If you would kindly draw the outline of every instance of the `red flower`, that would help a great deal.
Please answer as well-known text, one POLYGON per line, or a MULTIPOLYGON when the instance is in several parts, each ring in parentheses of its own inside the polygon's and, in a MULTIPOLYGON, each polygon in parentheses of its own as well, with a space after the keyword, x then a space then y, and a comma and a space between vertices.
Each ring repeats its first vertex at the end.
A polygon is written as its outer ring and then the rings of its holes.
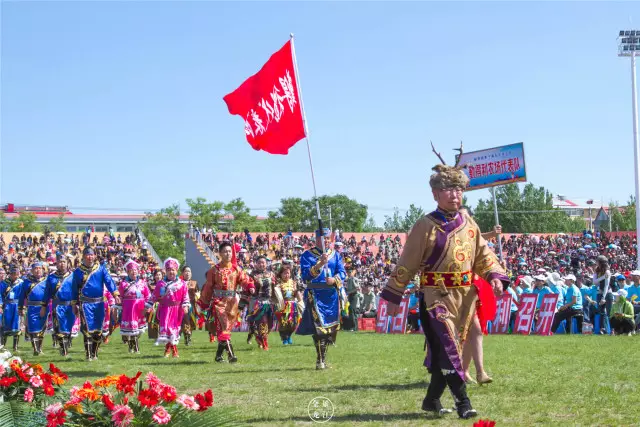
POLYGON ((51 397, 52 396, 54 396, 55 392, 54 388, 49 384, 45 384, 43 387, 44 394, 51 397))
POLYGON ((47 427, 55 427, 64 425, 65 421, 66 421, 65 412, 61 410, 59 411, 48 414, 46 418, 47 420, 47 427))
POLYGON ((50 363, 49 368, 50 372, 53 373, 61 374, 62 373, 60 369, 59 369, 52 363, 50 363))
POLYGON ((145 407, 151 408, 157 405, 159 401, 159 396, 156 391, 149 389, 141 390, 138 395, 138 400, 142 406, 147 406, 145 407))
POLYGON ((105 394, 102 397, 102 401, 107 410, 111 411, 113 410, 115 406, 109 395, 105 394))
POLYGON ((201 412, 206 410, 213 405, 213 395, 211 390, 209 389, 203 394, 205 395, 199 394, 198 393, 195 397, 196 402, 198 403, 199 407, 198 411, 201 412))
POLYGON ((19 380, 15 377, 5 377, 0 379, 0 387, 8 387, 12 384, 18 381, 19 380))
POLYGON ((14 372, 19 376, 22 381, 27 382, 29 382, 30 378, 21 370, 20 369, 14 372))
POLYGON ((138 380, 142 372, 138 372, 136 376, 132 377, 128 377, 124 374, 120 376, 116 385, 117 390, 126 393, 124 394, 135 393, 135 389, 134 387, 138 380))
POLYGON ((51 384, 52 382, 52 377, 50 374, 46 373, 43 373, 39 375, 45 384, 51 384))
POLYGON ((495 421, 487 420, 479 420, 473 424, 473 427, 493 427, 497 424, 496 423, 495 421))
POLYGON ((174 402, 177 398, 177 394, 175 388, 169 385, 165 385, 162 389, 160 393, 160 398, 164 401, 168 403, 174 402))

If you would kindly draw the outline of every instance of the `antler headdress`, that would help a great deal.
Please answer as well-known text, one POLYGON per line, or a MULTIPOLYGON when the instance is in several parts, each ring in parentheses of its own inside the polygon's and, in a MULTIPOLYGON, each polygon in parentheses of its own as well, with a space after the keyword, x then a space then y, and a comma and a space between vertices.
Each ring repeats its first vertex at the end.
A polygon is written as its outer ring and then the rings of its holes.
POLYGON ((440 189, 456 187, 465 189, 469 183, 469 179, 464 170, 467 166, 459 164, 463 153, 463 146, 462 141, 459 149, 454 149, 455 151, 459 151, 459 156, 456 162, 455 166, 448 166, 442 157, 440 153, 437 152, 432 142, 431 143, 432 150, 442 162, 432 168, 436 172, 430 176, 430 186, 434 189, 440 189))

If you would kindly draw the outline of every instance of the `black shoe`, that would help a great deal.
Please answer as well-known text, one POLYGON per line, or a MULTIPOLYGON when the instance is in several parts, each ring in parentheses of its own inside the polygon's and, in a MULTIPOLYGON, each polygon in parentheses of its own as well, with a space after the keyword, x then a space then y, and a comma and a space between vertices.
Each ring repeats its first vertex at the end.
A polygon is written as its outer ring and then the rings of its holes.
POLYGON ((441 417, 445 415, 454 412, 451 410, 443 407, 439 399, 434 400, 432 399, 428 399, 425 397, 422 404, 422 410, 427 411, 425 412, 433 413, 441 417))
POLYGON ((479 415, 478 414, 477 411, 473 409, 468 409, 470 410, 464 411, 461 415, 459 412, 459 418, 464 419, 470 419, 475 417, 479 415))
POLYGON ((228 353, 228 359, 229 363, 236 363, 238 360, 233 350, 233 349, 232 345, 230 341, 226 341, 225 344, 226 349, 228 353))
POLYGON ((460 419, 469 419, 477 416, 478 415, 477 411, 473 409, 470 405, 466 404, 461 404, 463 405, 458 405, 456 408, 457 413, 460 419))
POLYGON ((225 349, 223 343, 218 342, 218 348, 216 353, 215 360, 217 362, 224 362, 224 358, 222 356, 225 349))

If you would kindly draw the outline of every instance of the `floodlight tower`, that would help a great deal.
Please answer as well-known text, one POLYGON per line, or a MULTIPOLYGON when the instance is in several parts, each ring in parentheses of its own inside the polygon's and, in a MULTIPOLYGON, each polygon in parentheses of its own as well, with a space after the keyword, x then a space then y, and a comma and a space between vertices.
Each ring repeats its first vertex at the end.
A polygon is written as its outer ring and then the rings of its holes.
POLYGON ((631 61, 632 95, 632 113, 633 127, 634 149, 634 166, 636 213, 636 233, 637 253, 636 268, 640 270, 640 210, 638 205, 640 202, 640 175, 639 177, 640 148, 638 145, 638 123, 637 100, 636 77, 636 68, 635 59, 636 55, 640 55, 640 30, 620 30, 618 38, 619 42, 618 49, 618 56, 626 57, 630 57, 631 61))

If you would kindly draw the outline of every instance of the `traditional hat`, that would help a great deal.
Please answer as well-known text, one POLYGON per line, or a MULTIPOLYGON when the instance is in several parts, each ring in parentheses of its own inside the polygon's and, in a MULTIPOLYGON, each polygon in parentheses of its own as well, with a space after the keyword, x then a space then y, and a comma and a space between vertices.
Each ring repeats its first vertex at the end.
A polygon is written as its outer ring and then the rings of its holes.
POLYGON ((451 166, 440 164, 433 167, 434 174, 431 175, 430 180, 430 188, 439 190, 449 188, 458 188, 465 189, 469 183, 469 177, 463 172, 464 166, 451 166))
POLYGON ((43 263, 40 261, 36 261, 31 264, 31 268, 42 267, 43 267, 43 263))
POLYGON ((86 246, 83 250, 83 255, 95 255, 95 252, 93 248, 89 246, 86 246))
POLYGON ((134 269, 139 269, 140 265, 136 262, 132 260, 128 260, 124 265, 124 267, 127 272, 134 269))
POLYGON ((172 258, 168 258, 164 263, 164 267, 165 269, 172 268, 179 269, 179 263, 176 259, 172 258))

